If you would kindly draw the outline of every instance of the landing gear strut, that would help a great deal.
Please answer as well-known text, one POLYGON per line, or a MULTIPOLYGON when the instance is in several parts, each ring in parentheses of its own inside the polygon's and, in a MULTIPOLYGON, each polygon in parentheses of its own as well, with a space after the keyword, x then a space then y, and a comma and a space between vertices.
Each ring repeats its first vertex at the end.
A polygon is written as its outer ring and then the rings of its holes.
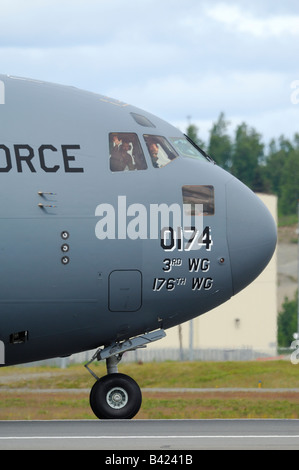
POLYGON ((90 393, 90 406, 96 416, 100 419, 132 419, 138 412, 140 408, 142 400, 142 396, 140 388, 136 382, 129 376, 118 372, 117 365, 125 351, 133 350, 139 347, 145 347, 147 344, 162 338, 165 336, 164 330, 158 330, 120 343, 116 343, 103 349, 99 349, 85 366, 87 369, 97 380, 93 386, 90 393), (106 359, 107 375, 100 378, 87 366, 96 359, 101 360, 106 359))

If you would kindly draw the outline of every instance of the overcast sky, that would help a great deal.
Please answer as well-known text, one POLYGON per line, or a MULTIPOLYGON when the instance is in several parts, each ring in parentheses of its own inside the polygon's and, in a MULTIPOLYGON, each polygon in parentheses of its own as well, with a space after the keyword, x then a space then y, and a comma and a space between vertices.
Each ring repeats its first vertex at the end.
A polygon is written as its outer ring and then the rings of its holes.
POLYGON ((212 124, 222 110, 231 123, 230 132, 234 132, 236 125, 244 121, 261 133, 266 143, 273 137, 285 136, 292 137, 299 129, 299 104, 292 102, 292 83, 299 80, 299 0, 293 0, 202 0, 0 0, 0 73, 40 79, 75 86, 119 99, 149 111, 170 122, 185 131, 189 120, 199 127, 201 137, 206 141, 212 124))

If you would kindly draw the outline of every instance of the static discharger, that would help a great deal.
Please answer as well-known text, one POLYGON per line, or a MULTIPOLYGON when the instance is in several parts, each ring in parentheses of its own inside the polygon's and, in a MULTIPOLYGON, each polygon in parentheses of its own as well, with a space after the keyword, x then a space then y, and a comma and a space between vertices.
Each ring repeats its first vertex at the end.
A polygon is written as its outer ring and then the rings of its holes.
POLYGON ((54 205, 47 205, 40 203, 37 205, 41 208, 55 208, 58 206, 54 205))
POLYGON ((40 196, 49 195, 56 195, 56 193, 50 192, 38 191, 38 193, 40 196))
MULTIPOLYGON (((56 193, 51 192, 39 191, 38 190, 38 195, 42 197, 47 196, 56 196, 56 193)), ((37 205, 41 208, 54 208, 58 206, 51 204, 46 204, 40 203, 37 205)))

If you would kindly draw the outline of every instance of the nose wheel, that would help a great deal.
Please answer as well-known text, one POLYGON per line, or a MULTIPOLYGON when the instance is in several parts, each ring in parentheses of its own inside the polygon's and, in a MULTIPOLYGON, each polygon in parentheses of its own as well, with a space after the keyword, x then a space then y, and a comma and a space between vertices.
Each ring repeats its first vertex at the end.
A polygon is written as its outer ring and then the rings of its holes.
POLYGON ((100 419, 131 419, 137 414, 140 408, 142 400, 142 396, 140 388, 136 382, 131 377, 121 373, 113 373, 100 378, 93 386, 90 393, 90 406, 95 415, 100 419))

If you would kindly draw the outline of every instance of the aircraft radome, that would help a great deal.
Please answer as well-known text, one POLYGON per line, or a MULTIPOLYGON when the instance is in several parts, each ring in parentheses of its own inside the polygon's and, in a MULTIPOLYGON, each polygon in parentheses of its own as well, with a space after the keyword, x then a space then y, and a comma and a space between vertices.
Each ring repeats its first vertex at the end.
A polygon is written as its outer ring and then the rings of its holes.
POLYGON ((69 355, 82 351, 98 350, 86 367, 97 378, 90 395, 90 405, 98 418, 133 418, 141 406, 141 391, 133 379, 117 371, 117 364, 123 353, 164 337, 167 329, 205 313, 226 301, 253 281, 270 261, 276 245, 276 226, 269 212, 257 196, 233 176, 222 169, 179 130, 153 115, 124 103, 103 96, 69 87, 5 75, 0 75, 0 303, 0 341, 3 366, 69 355), (107 360, 107 375, 100 379, 88 367, 93 360, 107 360))

